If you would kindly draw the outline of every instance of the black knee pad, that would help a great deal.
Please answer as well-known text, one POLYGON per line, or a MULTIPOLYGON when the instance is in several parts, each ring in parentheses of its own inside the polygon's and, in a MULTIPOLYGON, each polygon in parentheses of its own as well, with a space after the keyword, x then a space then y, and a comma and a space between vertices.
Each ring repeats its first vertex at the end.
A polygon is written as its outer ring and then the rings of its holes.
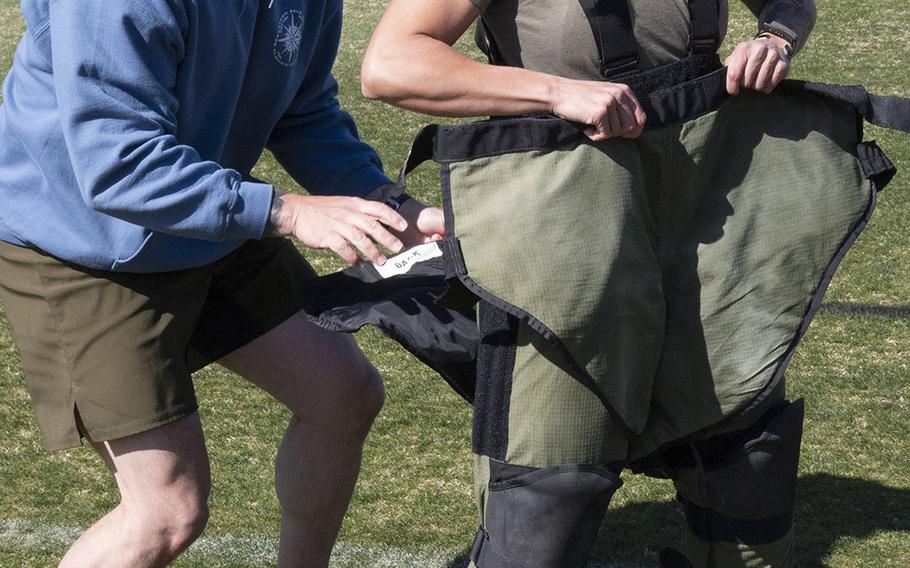
POLYGON ((562 465, 541 469, 510 465, 491 460, 489 490, 486 502, 484 526, 479 530, 470 556, 478 568, 580 568, 584 566, 611 498, 622 482, 616 472, 601 466, 574 464, 562 465))
POLYGON ((724 435, 695 444, 696 452, 701 458, 701 471, 697 474, 699 495, 703 508, 681 493, 678 498, 684 505, 686 518, 691 531, 703 541, 721 541, 756 545, 772 543, 784 537, 791 530, 804 411, 803 399, 790 403, 784 402, 770 411, 753 427, 743 432, 724 435))

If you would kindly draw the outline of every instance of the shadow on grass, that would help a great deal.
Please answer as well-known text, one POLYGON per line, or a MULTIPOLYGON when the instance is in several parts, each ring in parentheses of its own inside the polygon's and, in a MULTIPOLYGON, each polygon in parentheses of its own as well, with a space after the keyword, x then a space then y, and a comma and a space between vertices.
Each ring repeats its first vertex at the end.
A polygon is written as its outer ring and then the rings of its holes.
POLYGON ((847 316, 863 316, 889 318, 904 319, 910 319, 910 305, 882 305, 855 303, 833 302, 827 302, 822 304, 821 311, 826 313, 847 316))
MULTIPOLYGON (((877 482, 824 474, 817 474, 799 478, 796 518, 797 565, 801 567, 827 567, 826 560, 840 538, 867 538, 879 532, 910 532, 910 489, 898 489, 887 487, 877 482)), ((631 504, 609 511, 602 527, 591 560, 623 566, 653 567, 657 565, 657 552, 666 546, 682 547, 684 519, 676 504, 671 502, 646 502, 631 504)), ((464 552, 448 563, 446 568, 466 568, 468 564, 468 552, 464 552)))

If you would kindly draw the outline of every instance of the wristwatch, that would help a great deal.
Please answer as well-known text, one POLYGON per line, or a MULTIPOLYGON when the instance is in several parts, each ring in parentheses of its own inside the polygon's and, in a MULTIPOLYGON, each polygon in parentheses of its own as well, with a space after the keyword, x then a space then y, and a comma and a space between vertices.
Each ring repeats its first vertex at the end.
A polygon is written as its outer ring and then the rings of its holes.
POLYGON ((755 37, 759 37, 765 34, 772 35, 783 39, 790 44, 790 48, 787 52, 788 57, 800 48, 799 43, 800 37, 795 31, 781 23, 776 21, 762 22, 759 26, 759 34, 755 37))
POLYGON ((411 199, 410 195, 404 192, 402 192, 395 195, 390 195, 384 199, 383 203, 397 212, 401 207, 404 203, 411 199))
MULTIPOLYGON (((792 57, 793 49, 789 43, 785 43, 783 47, 785 53, 786 59, 789 62, 792 57)), ((760 32, 752 39, 755 40, 769 39, 772 37, 778 37, 766 32, 760 32)))
POLYGON ((395 183, 388 183, 377 188, 369 195, 369 199, 376 201, 380 201, 397 212, 404 203, 412 198, 405 191, 395 183))

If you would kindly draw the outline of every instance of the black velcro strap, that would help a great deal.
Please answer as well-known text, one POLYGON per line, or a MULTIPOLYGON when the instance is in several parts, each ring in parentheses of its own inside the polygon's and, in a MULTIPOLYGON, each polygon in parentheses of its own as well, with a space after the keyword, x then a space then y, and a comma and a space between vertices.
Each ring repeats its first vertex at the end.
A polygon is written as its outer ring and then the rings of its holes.
POLYGON ((449 236, 438 242, 443 252, 443 260, 446 279, 453 279, 468 273, 461 247, 460 242, 455 236, 449 236))
POLYGON ((508 444, 509 414, 519 328, 519 319, 487 302, 482 302, 478 307, 478 329, 480 336, 477 358, 477 379, 474 398, 474 416, 472 434, 472 449, 476 454, 485 455, 496 460, 505 461, 508 444))
POLYGON ((876 191, 882 191, 896 174, 897 169, 880 148, 875 141, 861 142, 857 147, 857 155, 860 161, 865 176, 874 184, 876 191))
POLYGON ((634 37, 628 0, 579 0, 591 27, 600 57, 601 65, 601 75, 606 79, 637 73, 639 69, 638 44, 634 37))
POLYGON ((761 545, 773 543, 786 536, 792 525, 792 511, 776 517, 761 519, 744 519, 723 515, 713 510, 699 507, 678 494, 677 499, 683 506, 689 530, 702 540, 708 542, 714 542, 718 541, 751 545, 761 545))
POLYGON ((479 568, 525 568, 514 562, 499 550, 495 545, 491 543, 487 534, 481 527, 477 533, 470 555, 470 560, 479 568))
POLYGON ((411 145, 399 172, 399 175, 395 183, 396 187, 395 195, 405 191, 406 187, 406 176, 418 166, 424 162, 434 158, 434 152, 437 133, 439 129, 438 125, 432 124, 423 128, 417 135, 411 145))
POLYGON ((843 101, 853 105, 860 116, 870 123, 880 127, 898 130, 910 133, 910 99, 894 96, 883 96, 870 94, 862 86, 848 86, 817 83, 794 80, 785 80, 780 86, 783 90, 792 89, 802 90, 843 101))
POLYGON ((719 9, 717 0, 688 0, 690 16, 690 28, 689 51, 692 55, 713 54, 718 49, 720 42, 719 19, 719 9))

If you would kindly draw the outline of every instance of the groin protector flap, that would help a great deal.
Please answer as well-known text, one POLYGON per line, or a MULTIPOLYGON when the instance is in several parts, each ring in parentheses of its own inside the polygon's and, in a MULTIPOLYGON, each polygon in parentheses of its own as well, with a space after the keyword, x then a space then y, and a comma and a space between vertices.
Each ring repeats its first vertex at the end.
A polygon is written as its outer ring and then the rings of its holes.
POLYGON ((870 210, 872 192, 855 155, 860 133, 858 115, 850 104, 804 92, 767 95, 748 93, 729 99, 716 110, 683 122, 648 130, 637 140, 613 139, 594 144, 581 137, 537 136, 548 142, 534 146, 503 142, 523 137, 502 132, 512 127, 526 131, 548 122, 530 119, 441 128, 438 144, 457 136, 486 151, 459 159, 442 149, 444 201, 452 232, 459 242, 467 273, 463 278, 491 297, 540 322, 553 332, 629 427, 657 445, 708 426, 747 405, 768 386, 797 336, 811 305, 839 251, 870 210))
POLYGON ((438 301, 447 288, 442 252, 437 243, 429 243, 412 248, 392 257, 382 267, 367 263, 314 279, 306 283, 307 289, 303 294, 308 303, 304 308, 312 322, 331 331, 352 333, 367 325, 375 326, 385 335, 397 341, 411 353, 440 374, 458 394, 470 402, 473 400, 476 369, 476 352, 479 339, 473 308, 450 309, 438 301))

